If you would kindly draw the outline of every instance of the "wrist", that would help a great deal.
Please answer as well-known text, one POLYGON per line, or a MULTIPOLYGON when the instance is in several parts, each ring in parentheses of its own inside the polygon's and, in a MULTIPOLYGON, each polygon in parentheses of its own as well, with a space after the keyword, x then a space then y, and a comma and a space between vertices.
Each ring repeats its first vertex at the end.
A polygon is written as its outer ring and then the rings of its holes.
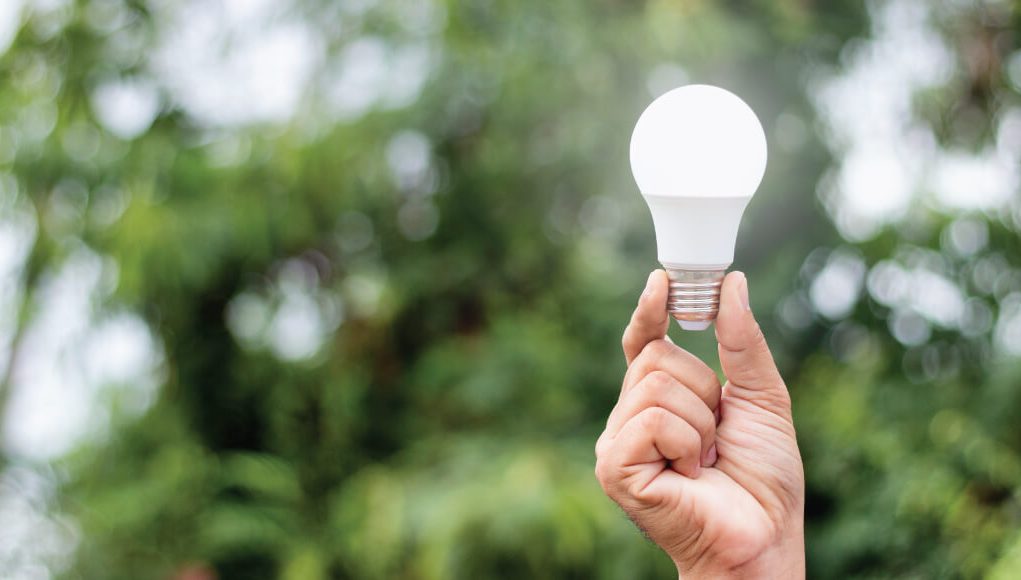
POLYGON ((706 560, 694 563, 675 562, 679 579, 685 580, 706 578, 717 579, 793 579, 802 579, 806 577, 803 525, 799 521, 797 525, 782 538, 753 559, 736 565, 725 564, 719 561, 706 560))

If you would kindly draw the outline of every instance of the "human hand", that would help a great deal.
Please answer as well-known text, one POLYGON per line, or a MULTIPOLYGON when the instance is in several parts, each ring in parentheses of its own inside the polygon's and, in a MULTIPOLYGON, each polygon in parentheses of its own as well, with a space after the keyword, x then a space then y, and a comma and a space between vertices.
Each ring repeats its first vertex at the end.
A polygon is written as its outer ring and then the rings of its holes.
POLYGON ((628 366, 619 400, 596 444, 596 474, 604 490, 652 540, 670 555, 682 577, 800 578, 805 575, 803 530, 804 474, 792 420, 790 396, 749 306, 746 276, 736 271, 724 278, 716 327, 720 361, 727 382, 722 389, 713 369, 665 337, 670 318, 665 309, 668 290, 667 274, 659 269, 652 273, 624 336, 623 345, 628 366))

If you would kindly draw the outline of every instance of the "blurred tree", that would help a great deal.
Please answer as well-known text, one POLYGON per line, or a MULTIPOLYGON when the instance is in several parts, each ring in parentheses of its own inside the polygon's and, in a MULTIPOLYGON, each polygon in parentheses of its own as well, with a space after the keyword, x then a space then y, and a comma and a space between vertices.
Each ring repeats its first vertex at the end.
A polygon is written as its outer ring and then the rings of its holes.
MULTIPOLYGON (((846 242, 812 254, 802 269, 802 287, 786 305, 815 302, 827 345, 811 354, 798 379, 798 414, 810 488, 810 559, 819 571, 834 576, 953 577, 1014 577, 1020 574, 1018 496, 1021 474, 1017 386, 1021 380, 1021 320, 1019 316, 1021 201, 1018 172, 1021 155, 1021 57, 1017 34, 1021 20, 1016 4, 987 2, 935 4, 901 2, 873 7, 873 41, 847 49, 843 58, 846 78, 867 82, 869 66, 884 74, 900 75, 894 89, 874 88, 887 94, 887 108, 904 107, 891 124, 878 106, 871 121, 857 119, 863 138, 849 138, 836 147, 845 158, 821 191, 846 242), (890 172, 880 163, 857 169, 865 182, 845 180, 859 145, 879 150, 895 160, 890 172), (886 209, 864 220, 849 199, 856 195, 886 209), (882 144, 866 136, 884 123, 882 144), (903 38, 911 42, 909 57, 889 58, 904 49, 903 38), (859 185, 879 190, 868 197, 859 185), (887 59, 886 67, 869 64, 887 59)), ((849 133, 831 118, 830 127, 843 140, 849 133)))

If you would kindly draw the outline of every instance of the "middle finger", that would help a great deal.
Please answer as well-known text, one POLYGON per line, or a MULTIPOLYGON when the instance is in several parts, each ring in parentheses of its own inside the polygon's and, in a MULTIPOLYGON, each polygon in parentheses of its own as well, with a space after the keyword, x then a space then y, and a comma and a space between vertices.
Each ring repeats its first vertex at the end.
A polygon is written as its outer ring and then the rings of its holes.
POLYGON ((621 398, 649 373, 658 370, 666 372, 701 398, 710 409, 715 411, 719 404, 721 393, 721 385, 715 372, 702 361, 687 351, 665 340, 656 340, 648 344, 634 360, 626 372, 622 388, 621 398))

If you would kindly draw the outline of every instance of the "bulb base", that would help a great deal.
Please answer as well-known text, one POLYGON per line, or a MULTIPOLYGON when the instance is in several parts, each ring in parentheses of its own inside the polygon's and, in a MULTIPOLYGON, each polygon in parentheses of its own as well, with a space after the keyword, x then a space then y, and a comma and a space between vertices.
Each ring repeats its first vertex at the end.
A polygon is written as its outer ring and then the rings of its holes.
POLYGON ((718 314, 721 288, 727 269, 692 270, 664 267, 670 279, 667 312, 676 320, 684 330, 705 330, 718 314))

